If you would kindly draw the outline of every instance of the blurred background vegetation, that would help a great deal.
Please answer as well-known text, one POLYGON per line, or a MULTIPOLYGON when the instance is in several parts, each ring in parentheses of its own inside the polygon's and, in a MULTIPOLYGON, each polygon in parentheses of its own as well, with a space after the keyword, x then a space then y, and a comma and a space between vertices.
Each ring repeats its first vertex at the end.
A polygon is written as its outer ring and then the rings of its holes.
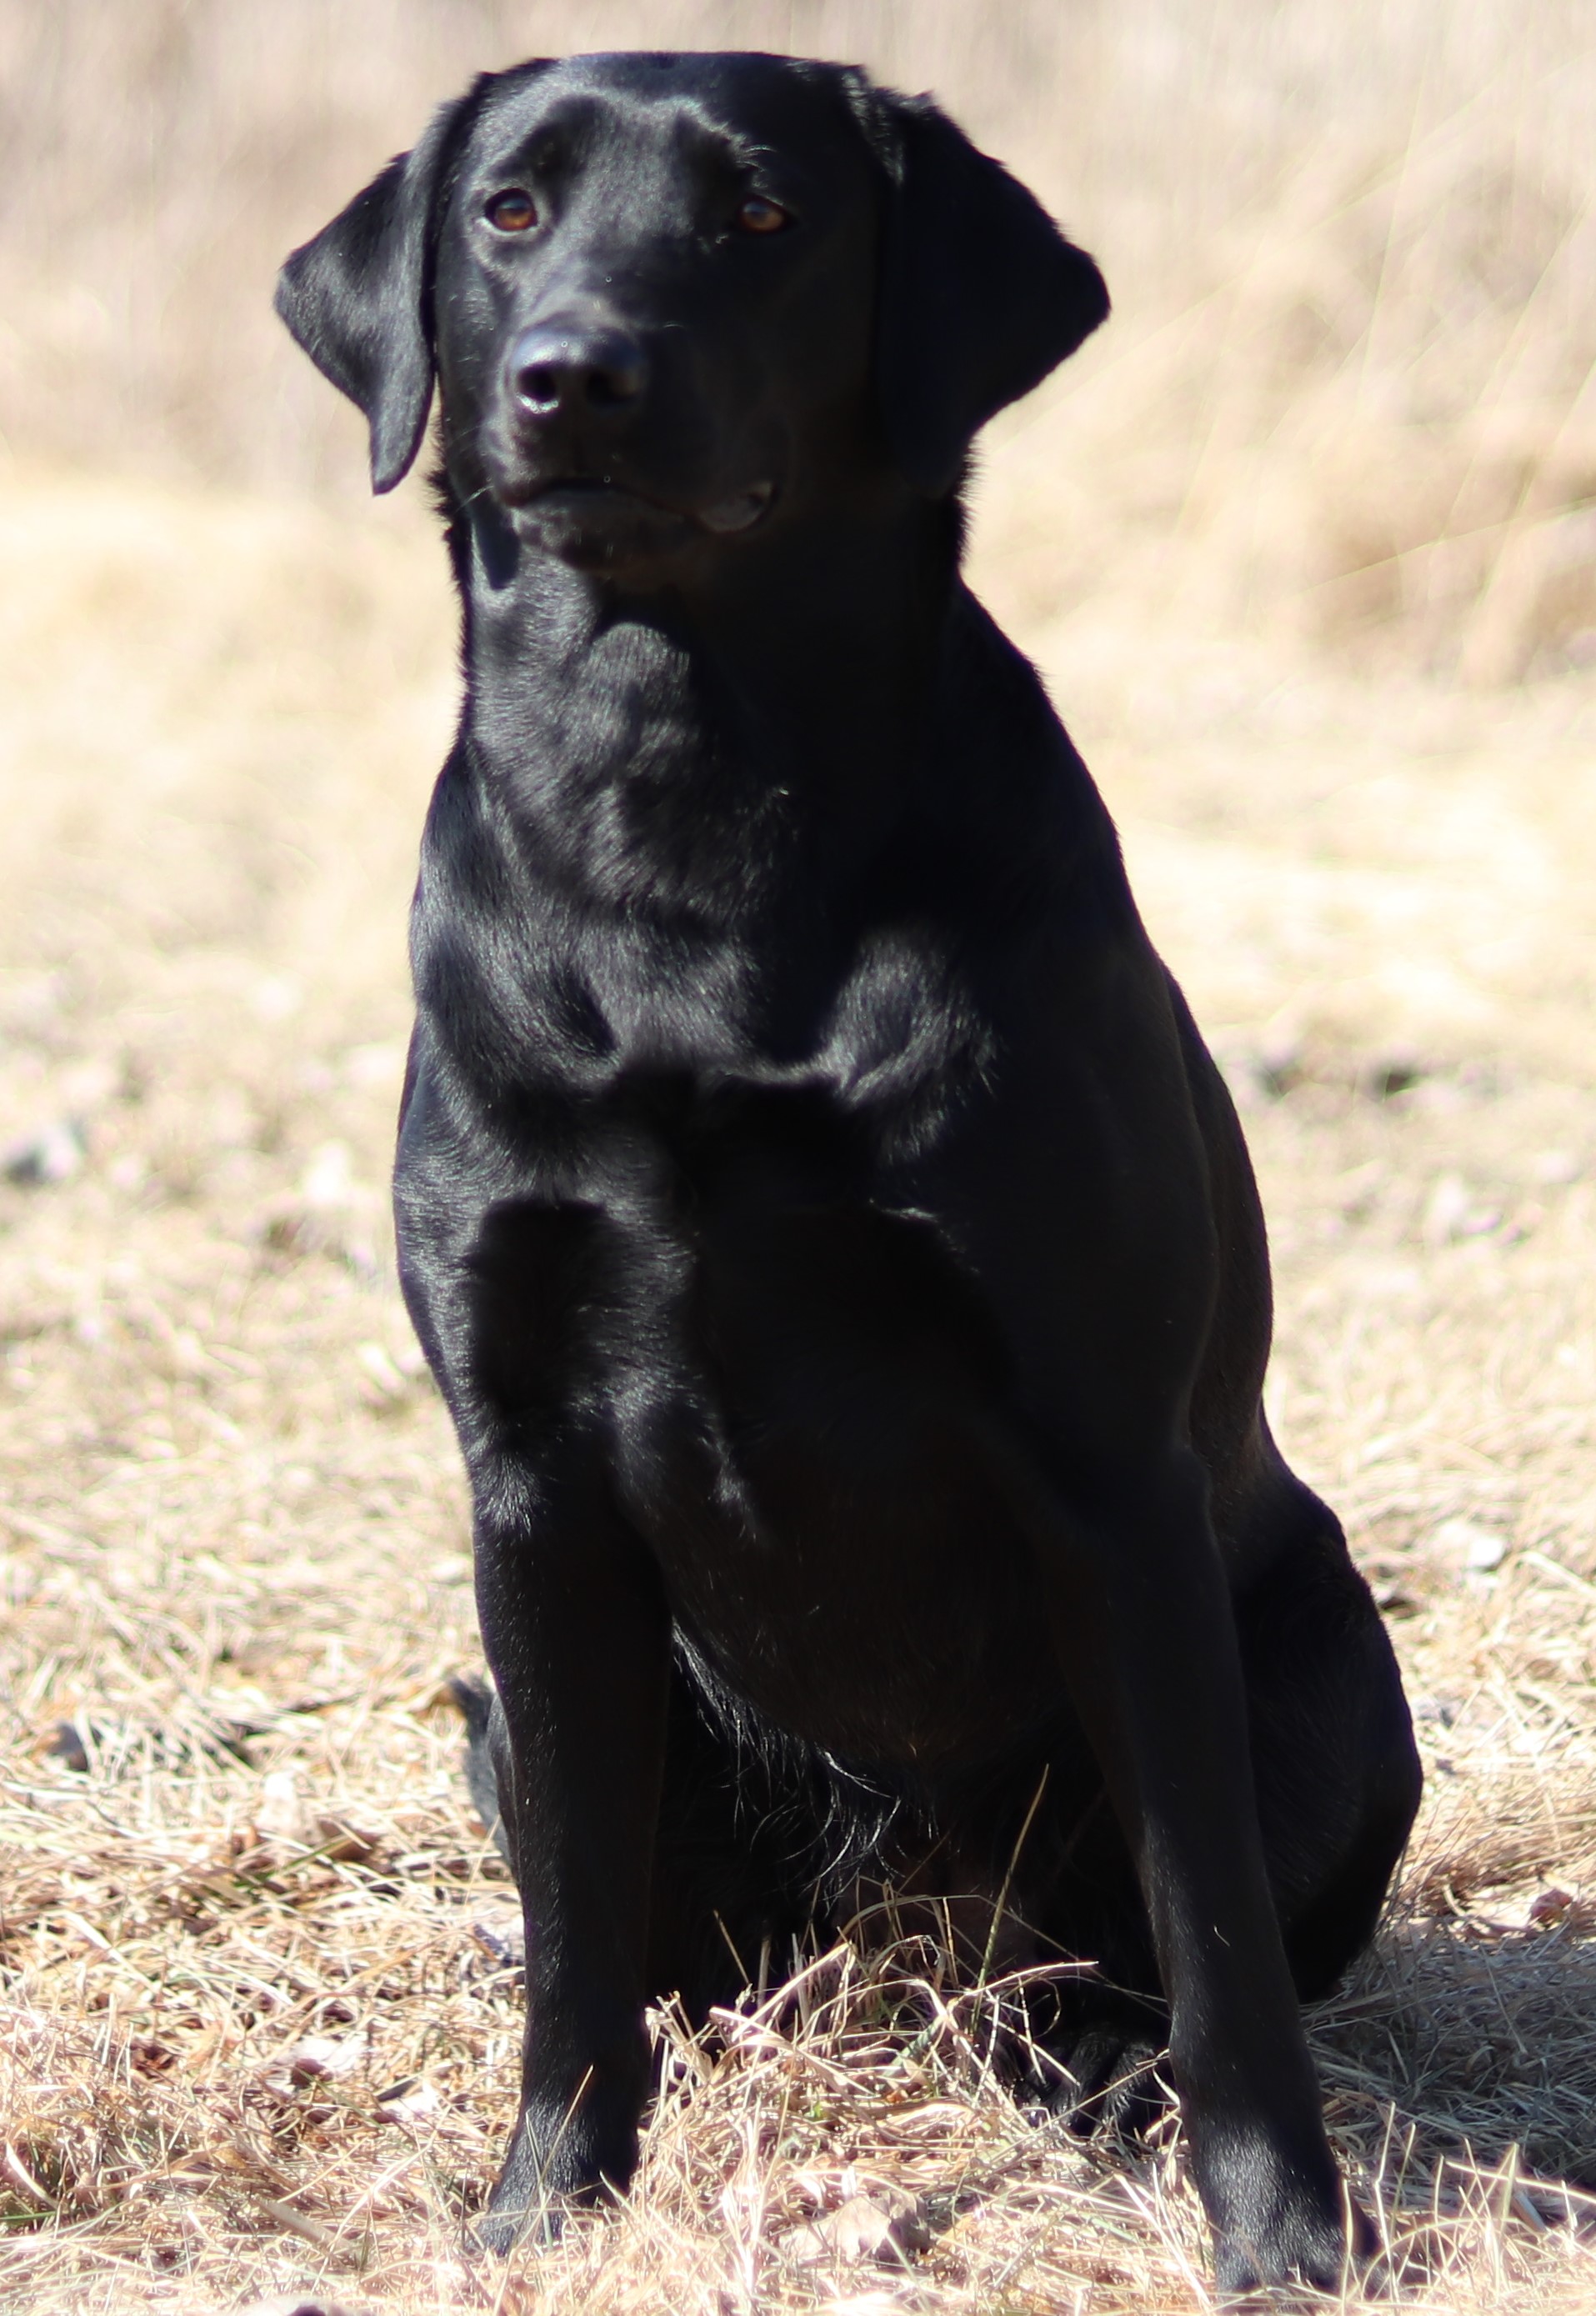
POLYGON ((1220 624, 1288 628, 1315 643, 1489 687, 1596 660, 1596 22, 1583 0, 0 0, 0 117, 6 158, 0 223, 0 425, 13 459, 133 468, 174 480, 345 495, 365 489, 358 423, 290 347, 269 311, 273 268, 476 70, 572 47, 749 46, 858 59, 896 85, 932 88, 977 138, 1026 176, 1104 263, 1117 303, 1114 325, 1023 418, 1025 456, 994 460, 993 486, 1018 555, 1011 583, 1055 610, 1108 583, 1220 624))

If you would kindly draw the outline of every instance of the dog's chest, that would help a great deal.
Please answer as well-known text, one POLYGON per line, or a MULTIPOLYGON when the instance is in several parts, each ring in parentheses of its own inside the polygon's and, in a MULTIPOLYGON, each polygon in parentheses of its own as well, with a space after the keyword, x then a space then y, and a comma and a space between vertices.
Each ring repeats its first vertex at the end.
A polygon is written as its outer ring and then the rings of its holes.
POLYGON ((945 1759, 991 1735, 991 1696, 1012 1697, 1021 1719, 1044 1708, 1056 1679, 1019 1520, 1008 1510, 991 1439, 1003 1426, 1010 1388, 1004 1349, 982 1293, 931 1217, 860 1181, 854 1127, 835 1098, 789 1089, 740 1096, 716 1124, 636 1126, 616 1140, 593 1197, 499 1216, 492 1254, 501 1316, 523 1349, 525 1396, 565 1430, 578 1421, 601 1427, 614 1494, 656 1560, 676 1613, 724 1678, 787 1725, 864 1756, 945 1759))

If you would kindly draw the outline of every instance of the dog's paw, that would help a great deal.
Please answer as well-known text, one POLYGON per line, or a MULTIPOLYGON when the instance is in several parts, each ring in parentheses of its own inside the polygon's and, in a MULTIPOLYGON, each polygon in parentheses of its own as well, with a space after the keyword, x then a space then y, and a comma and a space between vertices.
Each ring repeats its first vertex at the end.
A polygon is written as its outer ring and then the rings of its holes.
POLYGON ((1326 2225, 1319 2215, 1302 2214, 1279 2225, 1241 2235, 1226 2231, 1214 2236, 1216 2280, 1223 2295, 1242 2295, 1267 2287, 1299 2283, 1328 2294, 1339 2294, 1360 2259, 1351 2250, 1342 2224, 1326 2225))
POLYGON ((474 2234, 486 2250, 503 2257, 520 2244, 548 2245, 559 2238, 569 2209, 600 2200, 628 2181, 636 2162, 637 2135, 634 2126, 620 2123, 604 2131, 598 2116, 579 2112, 574 2116, 568 2107, 543 2127, 530 2111, 522 2116, 486 2208, 474 2223, 474 2234))
POLYGON ((1132 2138, 1144 2137, 1169 2109, 1172 2093, 1157 2071, 1158 2050, 1147 2037, 1122 2026, 1106 2023, 1083 2030, 1065 2046, 1055 2044, 1039 2053, 1029 2089, 1033 2101, 1080 2138, 1103 2133, 1132 2138))
POLYGON ((520 2243, 526 2242, 533 2246, 545 2246, 557 2240, 563 2229, 563 2211, 559 2205, 545 2199, 533 2205, 501 2199, 496 2188, 494 2199, 472 2224, 471 2231, 483 2250, 497 2258, 506 2258, 520 2243))
POLYGON ((1257 2236, 1215 2233, 1216 2278, 1223 2294, 1241 2294, 1266 2286, 1299 2282, 1328 2294, 1342 2294, 1349 2280, 1369 2267, 1380 2250, 1378 2234, 1366 2212, 1351 2197, 1342 2212, 1331 2216, 1316 2209, 1283 2215, 1280 2224, 1259 2230, 1257 2236))
POLYGON ((1359 2205, 1346 2196, 1327 2149, 1311 2151, 1300 2163, 1285 2160, 1277 2146, 1233 2144, 1217 2157, 1211 2146, 1203 2150, 1197 2163, 1198 2181, 1214 2228, 1216 2276, 1221 2291, 1233 2295, 1296 2281, 1333 2294, 1378 2250, 1375 2230, 1359 2205))

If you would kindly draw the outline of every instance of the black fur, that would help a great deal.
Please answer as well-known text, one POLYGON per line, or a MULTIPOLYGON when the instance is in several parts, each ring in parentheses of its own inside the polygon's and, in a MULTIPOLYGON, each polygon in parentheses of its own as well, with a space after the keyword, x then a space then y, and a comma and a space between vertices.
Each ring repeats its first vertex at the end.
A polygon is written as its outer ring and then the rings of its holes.
POLYGON ((1297 2011, 1368 1939, 1418 1796, 1411 1731, 1390 1647, 1332 1514, 1281 1462, 1259 1404, 1271 1329, 1265 1235, 1244 1144, 1223 1085, 1137 919, 1107 814, 1038 681, 960 582, 958 482, 975 430, 1067 355, 1108 310, 1101 277, 1025 192, 937 111, 838 67, 742 55, 541 62, 480 81, 285 268, 281 308, 301 344, 369 416, 378 488, 411 463, 437 380, 451 548, 464 601, 466 706, 428 820, 413 922, 417 1019, 395 1184, 403 1284, 454 1418, 475 1491, 478 1607, 501 1704, 478 1722, 527 1914, 528 2017, 522 2109, 488 2228, 503 2242, 552 2197, 628 2178, 648 2078, 644 2000, 678 1988, 700 2013, 812 1915, 831 1925, 885 1883, 994 1901, 1039 1790, 1011 1896, 1032 1953, 1091 1955, 1119 1988, 1055 2022, 1084 2119, 1163 2017, 1223 2282, 1336 2276, 1345 2249, 1342 2199, 1297 2011))

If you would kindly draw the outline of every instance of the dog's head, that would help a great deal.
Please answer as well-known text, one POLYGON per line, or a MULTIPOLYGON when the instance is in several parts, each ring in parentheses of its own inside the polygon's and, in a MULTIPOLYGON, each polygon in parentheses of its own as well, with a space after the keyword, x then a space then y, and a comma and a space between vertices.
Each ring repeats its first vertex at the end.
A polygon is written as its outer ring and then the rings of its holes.
POLYGON ((415 461, 438 383, 448 468, 462 499, 485 494, 526 542, 587 567, 658 574, 705 545, 725 546, 798 518, 844 480, 854 499, 871 477, 933 498, 955 488, 973 435, 994 413, 1035 386, 1104 318, 1109 300, 1099 271, 999 165, 978 152, 931 102, 882 92, 852 69, 750 54, 617 55, 538 62, 481 78, 282 269, 277 307, 299 343, 370 420, 373 487, 391 489, 415 461))

